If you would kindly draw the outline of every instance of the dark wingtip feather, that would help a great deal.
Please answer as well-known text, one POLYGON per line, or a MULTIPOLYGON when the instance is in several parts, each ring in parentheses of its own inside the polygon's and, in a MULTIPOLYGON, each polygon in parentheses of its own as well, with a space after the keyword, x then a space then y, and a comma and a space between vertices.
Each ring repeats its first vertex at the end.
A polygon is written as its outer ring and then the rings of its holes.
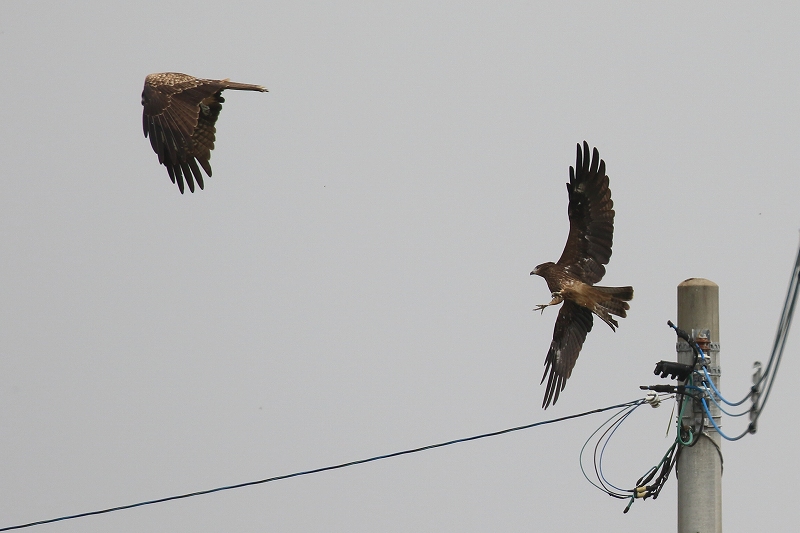
POLYGON ((590 173, 595 174, 597 173, 599 162, 600 162, 599 153, 596 147, 593 150, 592 155, 592 159, 590 169, 590 173))
POLYGON ((174 174, 181 194, 184 194, 184 185, 183 176, 182 176, 180 167, 176 164, 173 169, 174 174))
POLYGON ((197 160, 199 161, 199 162, 202 167, 205 171, 208 176, 211 177, 212 175, 212 170, 209 161, 206 159, 202 158, 197 160))
POLYGON ((192 171, 187 163, 182 163, 180 166, 183 175, 185 179, 191 193, 194 193, 194 181, 192 175, 192 171))
POLYGON ((582 168, 585 173, 589 170, 591 162, 591 155, 590 150, 588 145, 585 140, 584 142, 583 159, 583 163, 582 168))
POLYGON ((189 162, 189 165, 199 188, 202 190, 204 187, 203 177, 201 172, 197 165, 196 161, 193 157, 189 162))
POLYGON ((177 183, 176 182, 176 179, 173 171, 171 166, 167 165, 166 166, 168 173, 169 176, 173 184, 177 183))
POLYGON ((548 380, 541 408, 546 409, 551 405, 556 403, 560 393, 564 388, 566 381, 560 376, 556 372, 553 364, 555 356, 551 348, 545 361, 545 369, 540 384, 547 378, 548 380))
POLYGON ((551 405, 555 405, 559 397, 560 393, 564 389, 565 381, 561 377, 556 375, 556 373, 551 371, 549 377, 544 398, 543 397, 542 408, 546 410, 551 405))

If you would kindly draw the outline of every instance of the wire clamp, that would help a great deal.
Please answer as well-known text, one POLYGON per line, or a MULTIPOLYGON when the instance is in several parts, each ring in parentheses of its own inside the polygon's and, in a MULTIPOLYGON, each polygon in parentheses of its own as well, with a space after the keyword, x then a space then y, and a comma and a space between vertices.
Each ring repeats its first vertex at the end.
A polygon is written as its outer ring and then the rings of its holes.
POLYGON ((752 405, 750 411, 750 423, 748 428, 748 432, 754 435, 757 431, 757 422, 760 412, 759 402, 761 394, 761 384, 763 371, 761 361, 757 361, 753 364, 754 369, 753 378, 752 376, 753 385, 751 389, 751 399, 752 405))
POLYGON ((650 405, 654 408, 660 407, 661 399, 655 391, 651 391, 646 394, 644 401, 650 405))

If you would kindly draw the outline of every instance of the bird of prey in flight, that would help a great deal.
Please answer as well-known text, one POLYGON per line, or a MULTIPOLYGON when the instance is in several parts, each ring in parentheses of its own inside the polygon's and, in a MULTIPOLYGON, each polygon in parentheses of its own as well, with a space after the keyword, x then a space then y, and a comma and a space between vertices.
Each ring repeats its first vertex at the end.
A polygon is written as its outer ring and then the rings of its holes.
POLYGON ((198 163, 209 177, 212 173, 209 161, 215 140, 215 125, 224 101, 221 92, 226 89, 267 92, 263 86, 232 82, 227 79, 222 80, 200 79, 185 74, 169 72, 150 74, 146 77, 142 95, 144 136, 150 139, 151 146, 158 156, 159 162, 166 167, 171 180, 178 185, 180 192, 184 194, 184 179, 191 193, 195 190, 195 180, 200 189, 204 189, 204 181, 198 163))
POLYGON ((611 316, 625 317, 633 294, 633 287, 605 287, 593 285, 602 279, 612 252, 614 213, 604 161, 600 157, 595 147, 590 160, 589 145, 584 141, 582 150, 578 143, 575 169, 570 166, 570 180, 567 186, 569 200, 568 215, 571 226, 565 247, 557 263, 548 262, 539 265, 531 272, 544 278, 551 292, 552 302, 535 308, 543 312, 546 307, 564 302, 556 319, 553 336, 545 362, 545 368, 542 383, 547 376, 548 380, 542 406, 545 410, 551 403, 555 404, 572 371, 588 332, 592 329, 593 313, 615 330, 619 323, 611 316))

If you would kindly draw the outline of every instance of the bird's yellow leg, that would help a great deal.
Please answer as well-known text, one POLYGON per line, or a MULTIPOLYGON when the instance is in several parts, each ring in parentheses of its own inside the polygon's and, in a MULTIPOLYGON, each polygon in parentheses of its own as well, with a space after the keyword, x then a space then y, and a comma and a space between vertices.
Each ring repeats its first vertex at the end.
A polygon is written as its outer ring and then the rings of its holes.
POLYGON ((563 301, 563 296, 559 293, 556 292, 551 295, 553 299, 547 304, 541 304, 537 305, 534 311, 539 311, 543 314, 544 309, 549 306, 556 305, 563 301))

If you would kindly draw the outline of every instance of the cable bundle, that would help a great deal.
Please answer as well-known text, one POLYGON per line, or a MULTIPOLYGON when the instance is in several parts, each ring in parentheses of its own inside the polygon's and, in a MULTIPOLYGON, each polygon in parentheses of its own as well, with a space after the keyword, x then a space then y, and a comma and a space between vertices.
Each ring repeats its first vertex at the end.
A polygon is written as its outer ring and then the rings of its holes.
POLYGON ((649 497, 656 499, 670 475, 677 457, 676 451, 680 442, 677 438, 658 464, 650 468, 636 483, 634 488, 628 489, 621 488, 608 481, 603 470, 603 456, 607 446, 616 431, 629 416, 640 406, 647 403, 654 407, 658 407, 660 403, 666 396, 660 396, 651 392, 647 397, 621 410, 610 417, 592 433, 581 448, 580 457, 580 465, 583 475, 592 485, 614 498, 630 500, 623 513, 627 513, 635 499, 640 498, 645 499, 649 497), (594 440, 592 459, 594 479, 590 478, 584 465, 584 454, 594 440))
MULTIPOLYGON (((770 358, 762 374, 760 362, 755 362, 756 372, 751 389, 741 400, 734 402, 727 400, 716 387, 707 369, 708 359, 704 351, 693 338, 670 321, 667 322, 679 338, 685 340, 695 353, 694 363, 689 365, 663 361, 656 365, 655 374, 682 381, 684 385, 657 385, 640 387, 651 391, 647 397, 614 414, 592 433, 581 448, 580 465, 583 475, 592 485, 614 498, 630 500, 623 512, 628 512, 635 499, 657 498, 661 490, 675 467, 682 448, 694 446, 699 438, 708 436, 704 429, 706 419, 720 436, 731 441, 739 440, 748 434, 755 433, 757 421, 771 392, 782 356, 800 289, 800 249, 798 252, 770 358), (676 422, 676 437, 660 461, 638 480, 633 489, 623 489, 609 482, 603 471, 603 455, 610 440, 621 425, 643 402, 657 407, 660 400, 659 394, 673 394, 679 407, 676 422), (714 419, 709 408, 709 400, 725 415, 735 417, 750 415, 750 422, 746 430, 737 436, 731 437, 724 433, 714 419), (584 466, 584 455, 592 440, 595 440, 592 458, 594 475, 591 479, 584 466), (701 415, 688 424, 684 424, 684 411, 692 401, 697 407, 694 411, 701 415), (724 408, 722 404, 732 407, 740 406, 748 400, 752 402, 750 409, 738 412, 732 412, 724 408)), ((719 453, 722 465, 722 456, 718 445, 712 440, 719 453)))
POLYGON ((726 399, 715 386, 707 370, 707 358, 701 347, 686 333, 669 321, 668 325, 674 329, 677 335, 687 341, 696 354, 695 374, 699 377, 697 386, 687 383, 686 389, 699 393, 695 399, 703 411, 706 417, 720 436, 730 441, 735 441, 756 432, 757 423, 772 389, 784 350, 795 308, 800 287, 800 249, 796 259, 771 354, 762 374, 760 361, 755 363, 756 372, 753 385, 749 391, 741 400, 733 402, 726 399), (707 399, 714 403, 724 415, 735 417, 750 414, 750 422, 747 428, 739 435, 731 437, 724 433, 711 415, 707 399), (731 407, 739 406, 749 400, 753 402, 748 410, 735 413, 722 408, 723 403, 731 407), (764 390, 762 399, 761 393, 764 390))

